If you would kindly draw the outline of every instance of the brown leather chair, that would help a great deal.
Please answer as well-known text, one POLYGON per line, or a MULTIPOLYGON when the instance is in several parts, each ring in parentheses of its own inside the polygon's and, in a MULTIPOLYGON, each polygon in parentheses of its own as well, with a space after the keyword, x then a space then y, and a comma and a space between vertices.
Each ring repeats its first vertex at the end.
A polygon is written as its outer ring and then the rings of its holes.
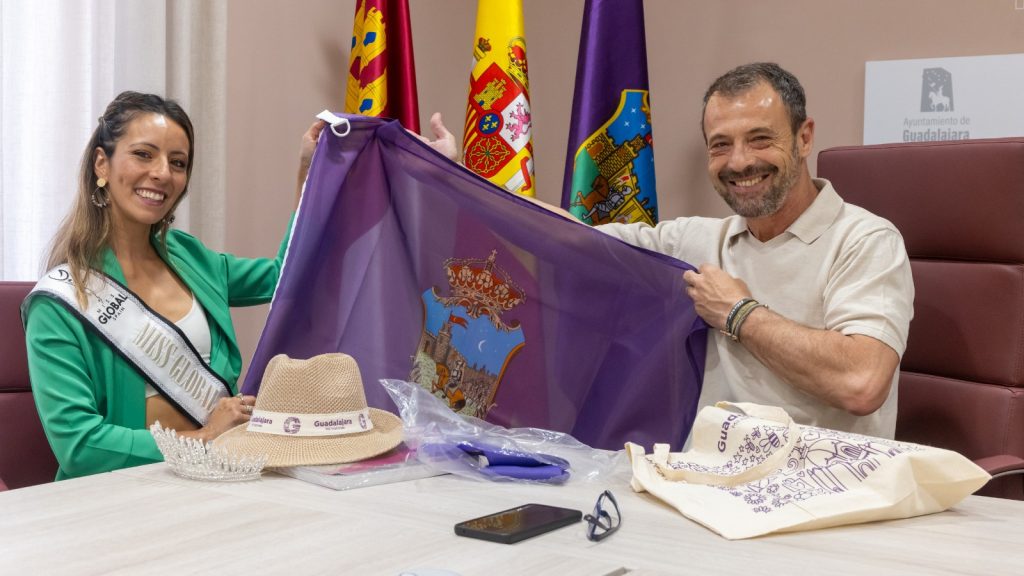
POLYGON ((32 396, 28 371, 24 332, 20 315, 20 304, 35 282, 0 282, 0 490, 29 486, 52 481, 57 471, 57 462, 44 435, 32 396))
POLYGON ((996 475, 978 494, 1024 499, 1024 416, 1024 138, 840 147, 820 152, 817 174, 830 180, 845 201, 863 207, 891 221, 902 232, 911 261, 916 294, 907 350, 901 363, 896 438, 956 450, 996 475))

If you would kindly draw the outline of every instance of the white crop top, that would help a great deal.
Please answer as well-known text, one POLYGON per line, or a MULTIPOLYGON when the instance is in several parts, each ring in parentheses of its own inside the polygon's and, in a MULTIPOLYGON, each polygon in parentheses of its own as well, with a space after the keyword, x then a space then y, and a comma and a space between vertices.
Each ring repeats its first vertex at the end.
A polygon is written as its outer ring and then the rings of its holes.
MULTIPOLYGON (((211 350, 212 346, 208 321, 203 310, 197 299, 193 295, 192 306, 188 313, 175 324, 185 335, 207 365, 211 358, 211 350)), ((146 382, 146 399, 159 393, 151 384, 146 382)))

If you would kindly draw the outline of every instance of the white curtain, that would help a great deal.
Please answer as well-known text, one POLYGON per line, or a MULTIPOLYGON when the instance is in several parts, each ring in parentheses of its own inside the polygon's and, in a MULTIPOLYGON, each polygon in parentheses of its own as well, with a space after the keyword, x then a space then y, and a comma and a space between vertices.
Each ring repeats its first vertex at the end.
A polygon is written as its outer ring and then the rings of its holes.
POLYGON ((177 225, 202 236, 214 248, 223 245, 224 143, 226 7, 223 1, 179 0, 0 0, 0 227, 0 280, 36 279, 40 273, 50 240, 72 202, 84 146, 106 104, 122 90, 151 92, 177 99, 191 115, 196 128, 197 157, 190 189, 190 202, 179 210, 177 225))
POLYGON ((177 100, 189 114, 195 130, 195 161, 187 198, 179 208, 175 226, 192 232, 211 248, 224 250, 226 242, 225 217, 226 195, 226 116, 227 1, 221 0, 167 0, 167 95, 177 100))

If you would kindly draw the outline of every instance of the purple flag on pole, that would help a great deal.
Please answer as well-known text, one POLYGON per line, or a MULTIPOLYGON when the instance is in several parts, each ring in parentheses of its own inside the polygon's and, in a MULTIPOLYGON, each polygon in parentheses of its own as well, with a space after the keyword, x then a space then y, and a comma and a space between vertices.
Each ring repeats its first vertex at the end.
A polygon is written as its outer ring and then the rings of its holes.
POLYGON ((506 426, 531 426, 566 432, 593 446, 618 450, 627 439, 647 445, 660 441, 681 447, 696 414, 706 345, 706 328, 683 289, 682 272, 691 266, 670 257, 635 248, 592 229, 564 219, 495 186, 442 157, 402 129, 397 122, 350 116, 351 131, 342 138, 325 129, 315 154, 269 317, 242 389, 255 394, 269 359, 280 352, 299 359, 333 351, 350 354, 359 363, 370 405, 394 409, 377 379, 394 378, 414 381, 448 403, 453 410, 506 426))
POLYGON ((644 222, 653 226, 658 220, 645 41, 644 14, 642 0, 586 0, 584 11, 563 190, 562 206, 583 222, 593 225, 615 222, 644 222))

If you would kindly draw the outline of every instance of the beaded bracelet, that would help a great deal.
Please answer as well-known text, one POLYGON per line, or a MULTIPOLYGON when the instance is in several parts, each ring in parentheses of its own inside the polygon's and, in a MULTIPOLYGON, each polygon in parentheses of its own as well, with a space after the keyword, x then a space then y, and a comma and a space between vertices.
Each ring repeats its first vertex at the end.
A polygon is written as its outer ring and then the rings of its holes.
POLYGON ((767 306, 758 302, 754 301, 754 303, 740 312, 735 319, 730 336, 735 342, 740 342, 740 333, 741 327, 752 311, 760 307, 768 308, 767 306))
POLYGON ((725 329, 720 331, 724 334, 728 336, 734 341, 739 341, 739 331, 741 326, 751 312, 758 307, 768 307, 752 298, 745 298, 736 303, 730 312, 726 321, 725 329))
POLYGON ((757 302, 752 298, 746 297, 736 302, 727 316, 725 324, 725 331, 728 335, 732 333, 731 327, 738 312, 743 306, 752 302, 757 302))

